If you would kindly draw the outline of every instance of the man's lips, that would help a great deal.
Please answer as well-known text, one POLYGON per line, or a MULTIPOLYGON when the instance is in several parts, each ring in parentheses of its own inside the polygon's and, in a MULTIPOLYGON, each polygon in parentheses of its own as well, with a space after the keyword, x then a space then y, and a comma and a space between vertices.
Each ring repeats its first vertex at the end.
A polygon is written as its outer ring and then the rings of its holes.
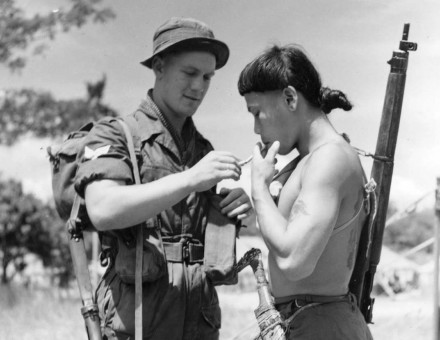
POLYGON ((184 99, 185 98, 191 101, 199 102, 203 99, 201 98, 193 97, 191 96, 184 95, 184 99))

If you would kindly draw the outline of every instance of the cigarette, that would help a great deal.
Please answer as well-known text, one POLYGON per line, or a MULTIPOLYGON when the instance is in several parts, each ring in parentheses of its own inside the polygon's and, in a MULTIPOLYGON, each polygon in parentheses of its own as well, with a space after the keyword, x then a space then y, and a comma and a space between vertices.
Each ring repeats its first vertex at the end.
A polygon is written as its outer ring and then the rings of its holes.
MULTIPOLYGON (((241 167, 247 164, 252 161, 253 157, 253 155, 250 155, 249 157, 244 160, 243 160, 238 163, 241 167)), ((264 148, 260 151, 263 153, 266 151, 266 147, 262 147, 264 148)))
POLYGON ((239 164, 241 167, 247 164, 252 161, 253 157, 253 155, 250 156, 246 159, 242 161, 239 162, 239 164))

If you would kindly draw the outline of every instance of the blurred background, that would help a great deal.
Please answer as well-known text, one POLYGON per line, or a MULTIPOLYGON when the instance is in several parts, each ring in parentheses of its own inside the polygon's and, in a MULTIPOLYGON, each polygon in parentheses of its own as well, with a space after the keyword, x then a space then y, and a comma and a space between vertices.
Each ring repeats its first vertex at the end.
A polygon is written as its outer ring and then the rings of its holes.
MULTIPOLYGON (((233 151, 240 158, 248 157, 258 139, 253 132, 253 120, 237 90, 238 75, 245 65, 265 49, 274 44, 296 43, 302 45, 320 72, 324 85, 344 91, 354 104, 352 112, 335 111, 329 116, 337 130, 348 134, 353 146, 374 153, 389 71, 387 62, 398 48, 404 23, 410 23, 409 41, 418 42, 418 50, 410 54, 400 128, 396 152, 388 219, 375 291, 377 298, 372 328, 376 339, 408 339, 428 334, 432 322, 430 301, 432 293, 433 243, 435 219, 433 206, 436 177, 440 175, 439 93, 440 83, 438 17, 440 2, 433 0, 392 0, 278 1, 246 0, 231 2, 220 0, 129 0, 123 1, 89 0, 0 0, 0 258, 1 262, 0 309, 0 339, 86 339, 79 310, 80 304, 71 265, 64 225, 54 209, 51 185, 51 170, 46 148, 63 140, 69 132, 89 121, 105 116, 125 115, 135 110, 154 82, 153 73, 138 63, 151 55, 153 34, 156 28, 171 16, 190 16, 206 22, 218 38, 229 45, 231 52, 228 64, 216 73, 204 101, 194 117, 197 128, 219 150, 233 151)), ((220 288, 223 316, 222 339, 231 339, 244 325, 254 322, 253 310, 258 304, 252 272, 244 270, 238 286, 220 288)), ((237 256, 255 245, 265 250, 253 221, 249 220, 237 244, 237 256)), ((239 185, 249 190, 249 168, 244 168, 242 179, 237 183, 223 183, 227 186, 239 185)), ((90 260, 94 257, 94 238, 87 234, 86 240, 90 260)), ((91 260, 91 267, 95 282, 103 271, 91 260)), ((361 158, 368 175, 372 165, 369 159, 361 158)))

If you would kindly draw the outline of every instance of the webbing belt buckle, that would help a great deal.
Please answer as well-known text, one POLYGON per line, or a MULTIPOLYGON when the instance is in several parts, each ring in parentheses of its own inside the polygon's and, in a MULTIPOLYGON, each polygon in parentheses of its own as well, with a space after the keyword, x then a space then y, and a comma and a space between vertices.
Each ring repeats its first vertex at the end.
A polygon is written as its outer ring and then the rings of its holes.
POLYGON ((190 262, 190 258, 189 243, 190 242, 186 241, 182 244, 182 261, 184 261, 186 263, 190 262))
POLYGON ((184 262, 188 264, 191 260, 190 247, 190 240, 187 238, 182 238, 180 242, 181 244, 182 249, 181 250, 182 262, 184 262))

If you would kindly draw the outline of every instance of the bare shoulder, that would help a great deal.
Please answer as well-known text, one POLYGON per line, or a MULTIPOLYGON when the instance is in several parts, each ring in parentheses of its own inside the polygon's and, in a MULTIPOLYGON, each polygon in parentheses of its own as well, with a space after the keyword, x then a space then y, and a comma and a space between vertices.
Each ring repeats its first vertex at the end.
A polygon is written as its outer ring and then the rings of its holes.
POLYGON ((325 182, 330 181, 334 183, 342 183, 352 176, 358 176, 362 174, 362 168, 357 153, 350 145, 342 141, 338 142, 325 144, 319 147, 310 153, 304 161, 301 176, 302 181, 312 180, 314 181, 321 180, 325 182))

